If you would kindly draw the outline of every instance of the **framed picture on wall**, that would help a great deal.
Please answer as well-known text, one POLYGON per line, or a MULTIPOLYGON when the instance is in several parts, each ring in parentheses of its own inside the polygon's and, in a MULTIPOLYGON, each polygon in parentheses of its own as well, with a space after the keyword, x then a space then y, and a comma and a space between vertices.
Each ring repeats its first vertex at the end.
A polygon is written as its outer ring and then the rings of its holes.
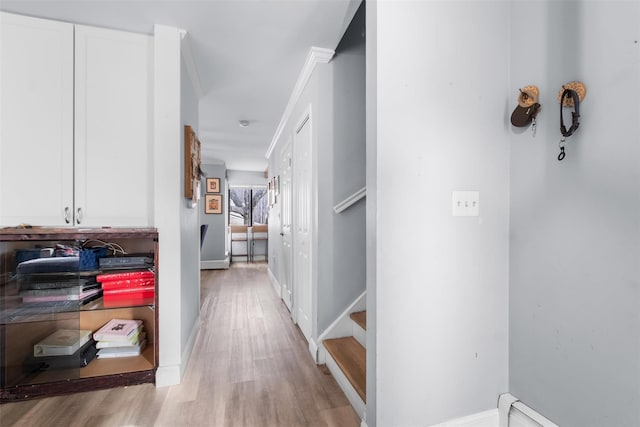
POLYGON ((184 128, 184 160, 185 164, 184 189, 184 196, 192 202, 190 207, 196 207, 200 197, 200 192, 201 168, 201 144, 191 126, 186 125, 184 128))
POLYGON ((222 214, 222 195, 217 195, 205 194, 205 214, 222 214))
POLYGON ((209 193, 220 193, 220 178, 207 178, 206 181, 206 192, 209 193))

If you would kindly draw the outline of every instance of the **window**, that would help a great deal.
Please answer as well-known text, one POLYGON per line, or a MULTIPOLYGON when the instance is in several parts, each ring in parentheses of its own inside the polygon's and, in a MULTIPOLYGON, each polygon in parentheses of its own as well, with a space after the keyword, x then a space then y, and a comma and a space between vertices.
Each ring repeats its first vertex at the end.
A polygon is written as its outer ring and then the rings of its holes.
POLYGON ((267 192, 265 187, 234 187, 229 189, 229 224, 239 224, 251 226, 263 224, 267 224, 268 216, 268 209, 267 192))

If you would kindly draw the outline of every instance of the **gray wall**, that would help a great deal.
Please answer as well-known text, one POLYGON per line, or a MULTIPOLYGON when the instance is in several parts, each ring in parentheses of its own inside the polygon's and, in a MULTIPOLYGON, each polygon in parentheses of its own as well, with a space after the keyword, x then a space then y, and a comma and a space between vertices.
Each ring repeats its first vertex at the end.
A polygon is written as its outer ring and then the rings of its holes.
MULTIPOLYGON (((220 178, 220 187, 223 201, 222 206, 222 214, 205 214, 205 208, 204 203, 200 203, 200 224, 207 224, 209 227, 201 250, 200 257, 201 261, 211 261, 224 260, 226 257, 226 233, 228 197, 226 174, 226 166, 223 164, 219 165, 205 164, 201 168, 208 178, 220 178)), ((203 202, 206 192, 206 178, 203 178, 201 184, 203 202)))
POLYGON ((350 303, 354 301, 366 288, 365 201, 361 201, 340 214, 335 214, 332 210, 332 206, 336 205, 366 185, 365 105, 365 12, 363 3, 356 13, 335 50, 335 55, 331 62, 333 78, 332 92, 333 118, 332 158, 320 166, 319 191, 327 193, 329 206, 320 206, 318 210, 328 213, 327 223, 332 222, 333 234, 320 233, 321 242, 326 241, 334 270, 322 280, 319 289, 318 324, 319 332, 324 331, 350 303), (325 171, 332 170, 333 191, 327 189, 329 179, 325 177, 325 171))
POLYGON ((199 127, 199 101, 191 83, 184 60, 180 59, 181 67, 180 71, 181 81, 181 120, 183 125, 190 125, 197 134, 199 127))
MULTIPOLYGON (((506 1, 455 2, 447 1, 378 2, 375 7, 374 25, 377 60, 369 65, 376 68, 375 86, 367 89, 377 103, 369 117, 375 117, 375 139, 376 199, 375 238, 376 252, 375 302, 376 306, 376 422, 378 426, 424 426, 495 408, 498 395, 508 390, 508 346, 509 138, 507 121, 509 5, 506 1), (480 192, 480 217, 452 217, 452 194, 453 190, 475 190, 480 192)), ((526 34, 537 38, 536 28, 527 26, 526 34)))
MULTIPOLYGON (((181 245, 181 293, 181 332, 180 337, 182 350, 190 351, 187 347, 188 342, 192 337, 194 326, 199 316, 200 295, 199 256, 199 239, 198 208, 188 208, 187 200, 181 197, 181 219, 180 223, 181 231, 180 235, 181 245)), ((198 99, 193 88, 191 81, 188 77, 184 61, 180 60, 181 68, 180 73, 181 125, 191 125, 196 132, 198 132, 198 99)), ((180 161, 181 171, 180 177, 184 177, 184 161, 180 161)), ((181 136, 180 147, 183 147, 184 132, 181 127, 181 136)))
POLYGON ((640 92, 640 2, 581 1, 577 2, 513 2, 511 6, 511 83, 509 105, 513 107, 518 87, 534 83, 540 87, 542 108, 537 134, 513 132, 511 139, 510 347, 510 392, 563 427, 639 426, 640 422, 640 157, 639 125, 640 111, 637 97, 640 92), (561 85, 572 80, 585 81, 588 93, 581 107, 581 124, 578 133, 568 139, 565 160, 558 163, 559 107, 556 97, 561 85), (524 23, 535 35, 515 23, 524 23))
MULTIPOLYGON (((316 198, 314 209, 316 213, 315 252, 313 263, 313 276, 315 277, 313 289, 313 300, 315 307, 315 318, 313 324, 313 335, 314 341, 337 316, 332 317, 332 313, 341 313, 351 301, 339 302, 340 294, 330 295, 331 291, 335 290, 334 276, 335 268, 333 252, 334 248, 340 245, 341 240, 334 240, 335 222, 338 219, 332 208, 336 204, 333 190, 335 181, 333 163, 335 146, 334 139, 335 135, 334 130, 334 77, 333 62, 326 65, 317 66, 308 87, 313 88, 311 104, 312 111, 313 153, 313 193, 316 198)), ((296 116, 296 122, 300 119, 302 112, 296 116)), ((294 140, 293 146, 294 154, 296 149, 294 140)))
MULTIPOLYGON (((312 292, 316 316, 313 322, 313 339, 317 338, 366 288, 365 211, 365 202, 360 202, 341 214, 334 214, 333 207, 365 185, 365 47, 362 35, 364 15, 362 10, 356 23, 346 31, 347 36, 330 63, 317 65, 290 117, 269 160, 269 176, 279 174, 281 153, 286 143, 292 139, 295 126, 311 105, 314 195, 312 208, 315 213, 314 276, 312 292)), ((270 239, 269 269, 276 279, 280 281, 282 249, 277 239, 270 239)), ((270 213, 270 228, 276 233, 280 228, 280 207, 277 203, 270 213)))

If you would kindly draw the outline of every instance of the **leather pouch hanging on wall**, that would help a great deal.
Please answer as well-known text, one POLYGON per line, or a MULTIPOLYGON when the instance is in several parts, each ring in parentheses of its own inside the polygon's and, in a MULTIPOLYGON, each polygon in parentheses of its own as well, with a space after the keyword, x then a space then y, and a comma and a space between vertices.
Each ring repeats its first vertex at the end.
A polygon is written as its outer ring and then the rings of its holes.
POLYGON ((533 85, 529 85, 520 89, 520 93, 518 97, 518 105, 513 112, 511 116, 511 122, 514 127, 525 127, 532 123, 535 125, 535 120, 537 115, 541 108, 541 106, 538 102, 539 96, 539 89, 533 85))

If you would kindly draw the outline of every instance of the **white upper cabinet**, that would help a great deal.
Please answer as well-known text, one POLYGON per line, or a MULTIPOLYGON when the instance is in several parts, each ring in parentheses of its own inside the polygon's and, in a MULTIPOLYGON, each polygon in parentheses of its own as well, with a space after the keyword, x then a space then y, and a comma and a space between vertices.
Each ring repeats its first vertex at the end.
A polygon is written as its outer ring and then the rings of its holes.
POLYGON ((46 226, 153 226, 152 101, 152 36, 95 28, 1 13, 0 61, 2 74, 0 122, 0 226, 13 226, 22 223, 46 226))
POLYGON ((150 36, 82 26, 75 26, 75 169, 76 173, 75 194, 76 215, 81 225, 94 226, 139 226, 152 225, 153 201, 152 175, 152 96, 152 40, 150 36))
POLYGON ((73 210, 73 51, 74 27, 70 24, 0 13, 0 226, 13 226, 23 223, 54 226, 66 225, 65 216, 71 225, 73 210))

